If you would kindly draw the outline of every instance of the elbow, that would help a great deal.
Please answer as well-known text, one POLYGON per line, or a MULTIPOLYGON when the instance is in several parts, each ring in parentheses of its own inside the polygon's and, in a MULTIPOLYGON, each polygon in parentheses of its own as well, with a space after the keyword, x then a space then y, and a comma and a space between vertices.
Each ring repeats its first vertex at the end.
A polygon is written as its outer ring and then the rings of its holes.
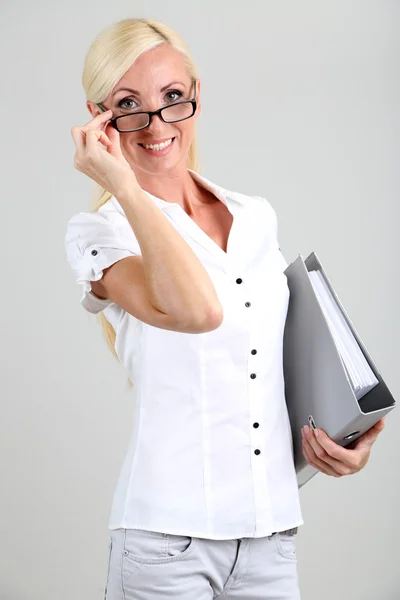
POLYGON ((195 315, 191 314, 182 322, 181 318, 180 331, 184 331, 188 333, 204 333, 212 331, 218 328, 223 323, 223 311, 222 306, 218 305, 206 311, 195 315))
POLYGON ((219 304, 216 308, 215 306, 212 311, 210 311, 209 319, 209 323, 210 331, 216 329, 222 324, 224 315, 222 305, 219 304))
POLYGON ((223 310, 222 305, 218 304, 209 309, 202 319, 198 321, 197 326, 199 328, 199 332, 209 332, 214 330, 218 328, 222 324, 223 320, 223 310))

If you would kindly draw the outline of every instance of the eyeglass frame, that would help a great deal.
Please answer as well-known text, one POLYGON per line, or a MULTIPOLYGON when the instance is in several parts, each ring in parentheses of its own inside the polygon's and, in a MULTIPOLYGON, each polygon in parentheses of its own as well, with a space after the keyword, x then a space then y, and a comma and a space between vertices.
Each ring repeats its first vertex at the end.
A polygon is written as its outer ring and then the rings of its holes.
MULTIPOLYGON (((196 78, 192 78, 192 86, 194 82, 195 87, 194 91, 194 95, 193 99, 176 102, 167 106, 162 107, 155 111, 140 111, 117 116, 110 119, 110 123, 115 129, 121 133, 126 133, 130 132, 139 131, 146 128, 150 126, 152 119, 154 115, 159 115, 162 121, 166 123, 170 123, 179 122, 193 117, 197 109, 196 90, 197 92, 196 78), (163 118, 162 113, 163 110, 172 106, 175 106, 184 103, 191 103, 193 108, 193 113, 188 117, 174 121, 167 121, 163 118), (117 124, 118 119, 133 115, 137 115, 140 114, 148 114, 148 124, 144 126, 137 129, 120 131, 117 124)), ((106 112, 106 109, 100 103, 96 103, 96 106, 98 106, 102 112, 106 112)))

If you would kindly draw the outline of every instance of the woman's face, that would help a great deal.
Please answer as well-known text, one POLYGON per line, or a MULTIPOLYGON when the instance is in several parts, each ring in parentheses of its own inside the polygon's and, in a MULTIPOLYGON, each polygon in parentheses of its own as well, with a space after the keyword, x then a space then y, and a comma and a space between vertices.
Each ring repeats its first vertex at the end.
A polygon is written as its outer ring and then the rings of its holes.
MULTIPOLYGON (((193 99, 195 90, 195 86, 186 68, 183 57, 179 52, 167 44, 163 44, 142 54, 116 85, 110 95, 101 103, 102 107, 113 111, 113 117, 134 112, 153 111, 179 101, 193 99)), ((161 174, 180 165, 187 166, 187 158, 193 135, 195 122, 201 110, 200 99, 200 84, 197 80, 196 100, 198 108, 192 117, 175 123, 164 123, 158 115, 153 116, 150 124, 147 128, 137 131, 119 133, 122 152, 134 171, 143 171, 149 174, 161 174), (172 143, 161 151, 145 149, 141 144, 154 144, 173 139, 172 143)), ((92 115, 98 114, 99 109, 93 102, 87 102, 88 107, 92 115)))

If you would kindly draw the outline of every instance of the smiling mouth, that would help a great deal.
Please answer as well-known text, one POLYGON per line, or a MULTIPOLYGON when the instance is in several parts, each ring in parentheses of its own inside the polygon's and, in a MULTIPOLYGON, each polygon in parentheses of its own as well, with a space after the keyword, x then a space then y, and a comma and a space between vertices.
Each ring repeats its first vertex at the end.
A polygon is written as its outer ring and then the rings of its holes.
POLYGON ((160 151, 171 146, 175 139, 175 137, 173 137, 168 140, 159 144, 148 144, 144 145, 143 143, 138 143, 138 145, 147 150, 158 151, 160 151), (147 146, 153 146, 151 147, 145 147, 147 146))

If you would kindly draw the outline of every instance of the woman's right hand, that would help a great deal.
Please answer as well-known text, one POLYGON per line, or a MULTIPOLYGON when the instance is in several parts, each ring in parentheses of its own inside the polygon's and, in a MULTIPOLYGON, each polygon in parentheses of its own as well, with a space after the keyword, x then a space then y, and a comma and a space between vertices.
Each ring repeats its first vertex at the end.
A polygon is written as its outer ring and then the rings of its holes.
POLYGON ((76 152, 74 158, 74 167, 79 171, 87 175, 114 196, 118 197, 119 193, 138 184, 133 170, 125 158, 121 150, 119 132, 109 124, 107 129, 107 123, 112 116, 112 110, 99 114, 83 126, 75 126, 71 128, 71 134, 76 146, 76 152))

